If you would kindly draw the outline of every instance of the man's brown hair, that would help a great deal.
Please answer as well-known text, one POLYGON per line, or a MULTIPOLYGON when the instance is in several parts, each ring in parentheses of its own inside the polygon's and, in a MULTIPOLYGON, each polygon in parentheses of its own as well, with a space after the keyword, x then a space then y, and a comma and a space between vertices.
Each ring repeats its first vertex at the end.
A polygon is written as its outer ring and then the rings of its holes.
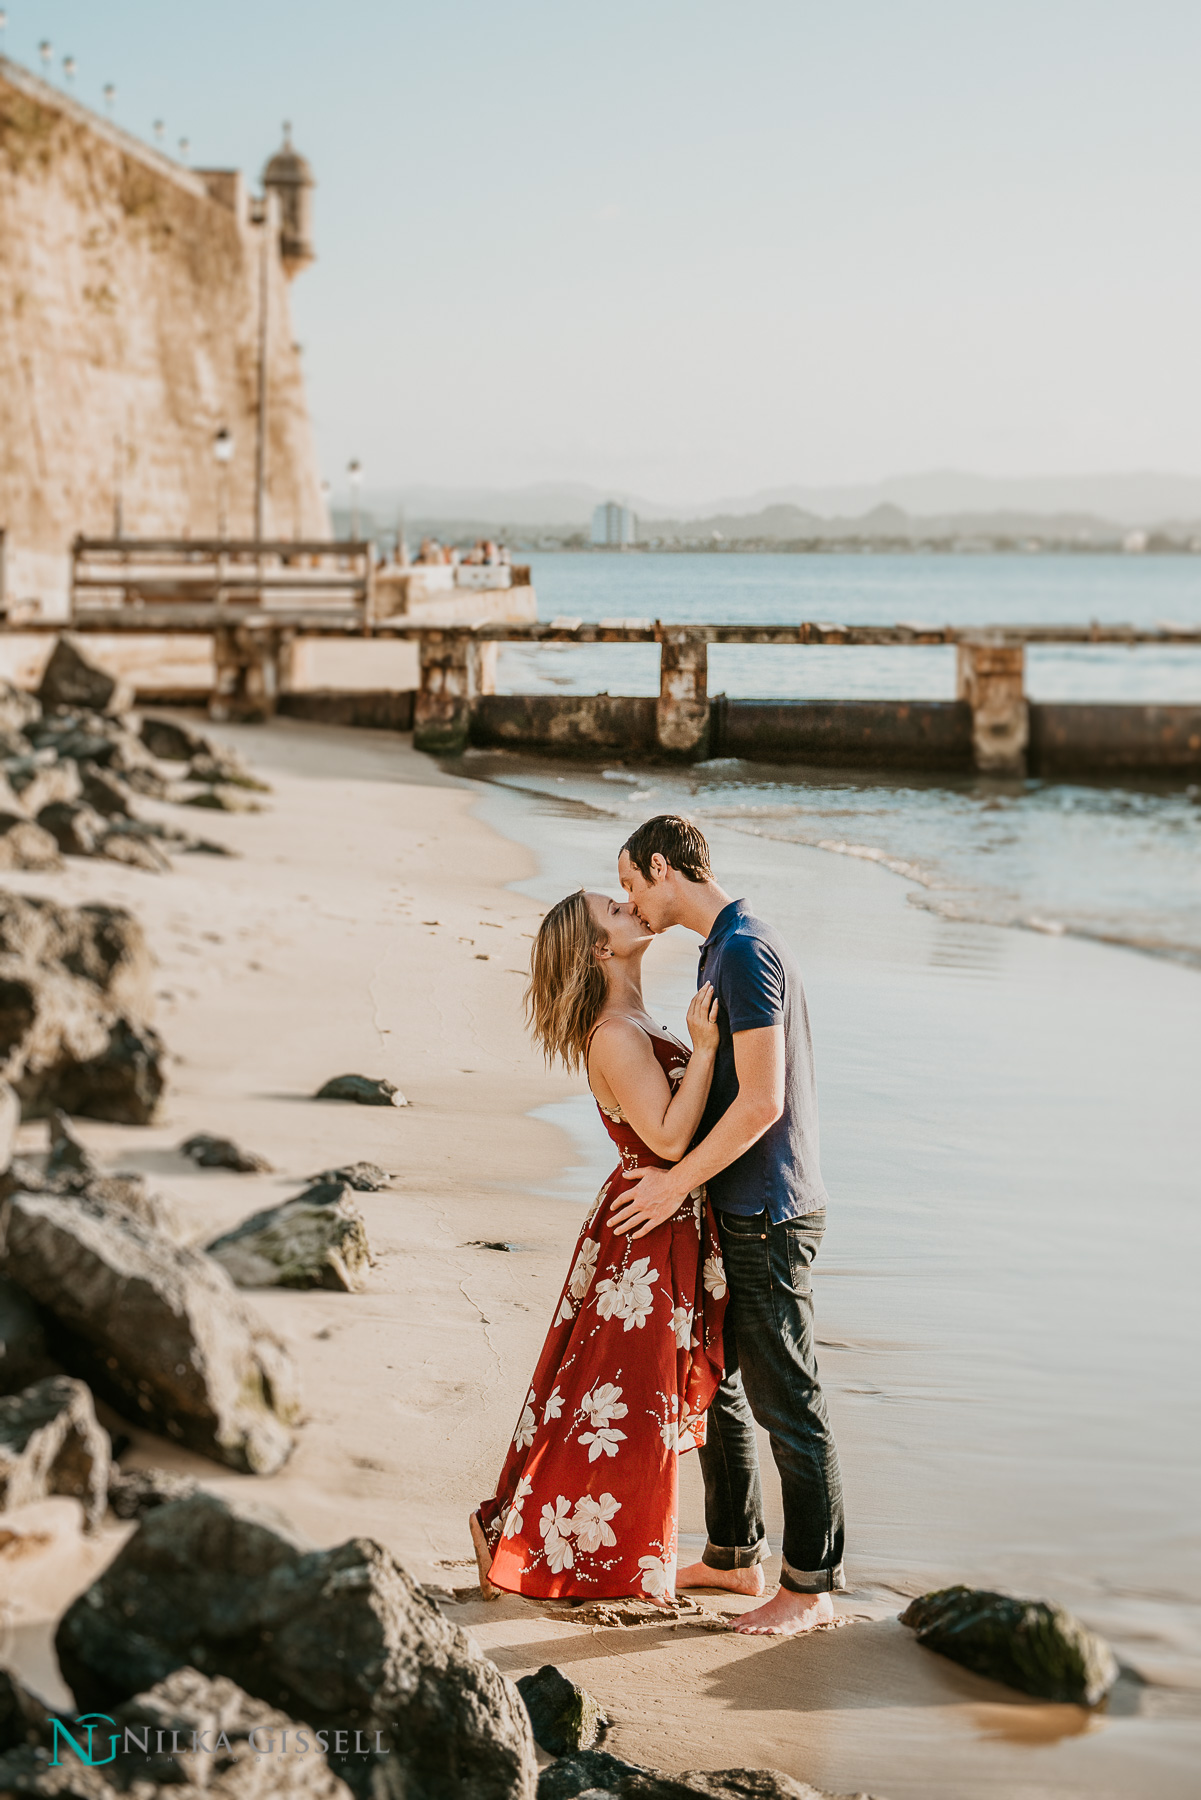
POLYGON ((651 860, 655 854, 661 855, 667 864, 694 883, 712 880, 709 847, 702 832, 688 820, 678 815, 660 815, 647 821, 635 830, 623 847, 633 863, 647 881, 652 879, 651 860))

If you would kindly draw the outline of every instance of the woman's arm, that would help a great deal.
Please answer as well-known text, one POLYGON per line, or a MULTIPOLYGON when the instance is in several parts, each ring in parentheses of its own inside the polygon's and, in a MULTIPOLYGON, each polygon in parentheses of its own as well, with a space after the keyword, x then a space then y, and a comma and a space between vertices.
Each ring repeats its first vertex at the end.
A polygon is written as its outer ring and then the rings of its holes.
POLYGON ((604 1020, 593 1036, 588 1069, 589 1077, 603 1104, 606 1089, 638 1135, 653 1153, 673 1162, 684 1156, 699 1124, 711 1084, 718 1037, 716 1000, 708 983, 696 995, 689 1007, 688 1024, 695 1048, 682 1079, 673 1090, 643 1030, 621 1017, 604 1020))

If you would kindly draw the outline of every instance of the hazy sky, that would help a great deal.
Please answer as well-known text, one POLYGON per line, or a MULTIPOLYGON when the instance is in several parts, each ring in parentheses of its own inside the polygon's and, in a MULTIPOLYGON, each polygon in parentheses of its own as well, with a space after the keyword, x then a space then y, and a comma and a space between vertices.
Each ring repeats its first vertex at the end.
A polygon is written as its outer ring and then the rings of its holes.
POLYGON ((161 115, 171 147, 186 134, 196 163, 260 169, 287 116, 317 175, 317 262, 292 291, 325 468, 334 481, 357 454, 370 481, 508 485, 577 479, 670 501, 706 498, 795 482, 857 480, 941 465, 1004 473, 1201 466, 1201 6, 1190 0, 613 0, 340 0, 6 0, 8 53, 36 67, 39 38, 78 58, 77 95, 98 106, 104 81, 118 84, 117 120, 144 135, 161 115))

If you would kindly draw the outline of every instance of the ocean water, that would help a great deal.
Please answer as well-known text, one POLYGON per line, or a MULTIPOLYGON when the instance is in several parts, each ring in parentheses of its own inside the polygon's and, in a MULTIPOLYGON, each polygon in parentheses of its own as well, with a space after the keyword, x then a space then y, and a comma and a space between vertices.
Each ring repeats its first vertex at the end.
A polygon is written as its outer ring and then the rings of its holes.
MULTIPOLYGON (((618 761, 601 771, 495 754, 472 764, 487 779, 576 800, 627 826, 655 811, 683 810, 741 836, 875 862, 903 885, 907 904, 951 919, 1111 942, 1201 967, 1201 784, 1188 778, 1053 782, 975 777, 898 776, 722 760, 672 772, 618 761)), ((1001 556, 561 555, 532 559, 541 617, 952 622, 1201 622, 1201 557, 1001 556)), ((954 664, 951 649, 717 646, 710 652, 710 691, 750 696, 953 698, 954 664)), ((1093 648, 1030 651, 1027 683, 1033 699, 1201 701, 1201 650, 1093 648)), ((509 646, 502 654, 499 685, 505 691, 656 693, 658 653, 653 646, 509 646)))

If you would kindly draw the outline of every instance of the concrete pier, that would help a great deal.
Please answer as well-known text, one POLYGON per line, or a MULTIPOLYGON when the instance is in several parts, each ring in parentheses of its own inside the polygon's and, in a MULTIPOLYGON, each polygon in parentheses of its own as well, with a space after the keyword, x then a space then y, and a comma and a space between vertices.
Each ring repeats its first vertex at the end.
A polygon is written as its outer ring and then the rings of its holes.
MULTIPOLYGON (((1201 705, 1030 704, 1023 689, 1027 644, 1201 647, 1201 626, 1012 626, 1000 627, 702 624, 517 620, 437 625, 403 617, 373 618, 367 610, 146 602, 133 606, 80 609, 67 628, 110 646, 145 641, 211 640, 216 672, 209 703, 218 718, 265 718, 278 709, 303 717, 403 729, 411 719, 418 748, 453 756, 470 744, 591 757, 691 761, 720 756, 815 765, 1021 775, 1120 770, 1201 773, 1201 705), (954 645, 957 649, 959 699, 947 702, 730 699, 708 693, 707 650, 713 644, 954 645), (661 680, 657 697, 496 694, 498 646, 503 643, 658 644, 661 680), (307 647, 334 639, 355 640, 384 664, 406 643, 416 647, 417 685, 379 683, 362 692, 296 692, 295 670, 307 647)), ((29 620, 18 630, 36 636, 62 627, 29 620)), ((153 684, 139 680, 139 691, 154 695, 153 684)))

